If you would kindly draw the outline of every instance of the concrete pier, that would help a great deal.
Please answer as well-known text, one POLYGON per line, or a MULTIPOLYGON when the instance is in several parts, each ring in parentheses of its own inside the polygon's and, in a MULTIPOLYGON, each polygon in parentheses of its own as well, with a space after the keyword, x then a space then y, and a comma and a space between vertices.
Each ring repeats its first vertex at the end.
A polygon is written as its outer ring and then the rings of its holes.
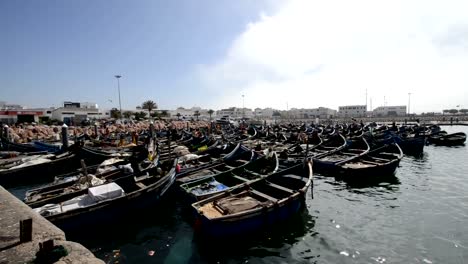
POLYGON ((56 263, 80 263, 105 264, 102 260, 98 259, 86 248, 80 244, 66 240, 65 233, 47 220, 35 212, 29 207, 0 186, 0 263, 4 264, 11 263, 32 263, 36 258, 36 254, 40 248, 40 243, 43 243, 43 249, 48 243, 43 242, 53 240, 53 245, 58 246, 62 246, 67 250, 67 255, 59 259, 56 263), (32 229, 29 221, 24 221, 20 226, 20 221, 32 218, 32 229))

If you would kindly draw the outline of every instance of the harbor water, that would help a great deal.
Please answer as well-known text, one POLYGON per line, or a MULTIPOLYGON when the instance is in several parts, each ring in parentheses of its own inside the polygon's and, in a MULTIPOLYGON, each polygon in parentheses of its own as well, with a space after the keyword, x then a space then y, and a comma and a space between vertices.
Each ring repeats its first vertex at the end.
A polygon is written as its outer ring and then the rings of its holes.
MULTIPOLYGON (((67 240, 77 241, 93 251, 95 255, 109 263, 388 263, 468 263, 468 257, 468 157, 468 146, 448 147, 430 145, 426 147, 421 157, 404 156, 394 178, 371 186, 350 186, 331 177, 315 176, 313 198, 309 191, 306 198, 306 207, 298 214, 288 221, 254 235, 238 239, 212 243, 194 235, 189 207, 184 206, 182 199, 176 191, 162 203, 130 221, 122 222, 117 219, 99 230, 80 230, 79 234, 67 234, 67 240)), ((468 127, 462 126, 441 127, 448 132, 468 132, 468 127)), ((13 190, 18 196, 21 190, 13 190)))

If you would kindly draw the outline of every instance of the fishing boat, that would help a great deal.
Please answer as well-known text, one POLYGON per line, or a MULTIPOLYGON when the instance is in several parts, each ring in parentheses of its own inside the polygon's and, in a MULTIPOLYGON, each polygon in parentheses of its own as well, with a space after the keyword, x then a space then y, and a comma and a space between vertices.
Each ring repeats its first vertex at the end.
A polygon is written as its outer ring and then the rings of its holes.
POLYGON ((63 230, 68 231, 82 230, 84 226, 94 227, 97 225, 101 225, 121 219, 127 219, 133 217, 132 212, 140 211, 154 205, 157 202, 162 199, 175 180, 177 159, 171 164, 160 164, 156 167, 144 172, 123 176, 111 182, 75 192, 72 197, 59 196, 54 199, 48 200, 49 203, 32 209, 63 230))
POLYGON ((226 172, 222 172, 213 176, 209 175, 205 177, 200 177, 200 179, 180 185, 180 187, 184 193, 188 196, 190 201, 199 201, 215 195, 228 189, 231 189, 242 184, 265 177, 277 171, 279 167, 279 161, 275 151, 265 155, 249 163, 226 172))
POLYGON ((13 151, 26 153, 31 152, 38 152, 42 151, 41 149, 31 144, 27 143, 18 143, 12 142, 7 139, 3 137, 0 137, 0 150, 5 151, 13 151))
POLYGON ((26 185, 32 183, 49 182, 53 180, 55 176, 68 172, 72 169, 75 169, 79 167, 79 161, 76 155, 71 152, 66 152, 59 154, 46 154, 40 153, 36 155, 22 155, 10 158, 6 160, 2 160, 0 168, 0 185, 7 187, 18 185, 26 185))
POLYGON ((444 131, 436 134, 432 135, 428 138, 429 143, 441 146, 451 146, 464 145, 464 144, 466 140, 466 133, 462 132, 447 134, 448 133, 444 131))
POLYGON ((318 158, 327 156, 342 150, 347 146, 346 140, 340 133, 336 133, 330 136, 325 140, 322 141, 321 137, 319 137, 318 134, 314 134, 308 138, 311 143, 307 149, 307 144, 301 144, 288 149, 287 153, 280 153, 280 159, 284 154, 286 158, 303 158, 307 153, 307 157, 312 158, 318 158), (316 139, 318 136, 320 140, 316 139))
POLYGON ((358 158, 368 153, 370 149, 369 145, 366 140, 362 137, 357 137, 348 141, 345 148, 325 156, 319 156, 313 159, 314 161, 314 171, 323 174, 330 175, 334 174, 338 171, 339 165, 350 161, 358 158))
POLYGON ((372 180, 389 176, 393 176, 403 156, 403 152, 397 143, 391 143, 375 149, 360 157, 341 164, 338 167, 338 172, 335 176, 346 181, 359 181, 372 180))
POLYGON ((54 182, 41 187, 29 190, 26 193, 23 201, 31 207, 35 207, 47 204, 49 200, 55 199, 59 196, 64 196, 73 197, 74 193, 91 187, 111 182, 124 176, 135 173, 139 173, 148 171, 158 165, 159 161, 158 157, 150 158, 152 159, 147 158, 141 161, 137 161, 130 163, 126 160, 115 158, 107 160, 100 164, 88 167, 84 167, 74 172, 62 175, 56 176, 54 182))
POLYGON ((185 155, 179 158, 177 177, 177 182, 180 184, 186 183, 200 178, 206 176, 213 175, 245 165, 256 158, 256 154, 251 150, 238 143, 234 149, 229 153, 222 156, 213 156, 209 154, 199 155, 191 154, 185 155))
POLYGON ((257 181, 253 181, 234 189, 226 191, 204 200, 192 204, 196 217, 194 228, 196 232, 202 234, 203 237, 214 238, 223 238, 241 235, 258 231, 276 224, 288 219, 300 209, 305 203, 305 195, 308 189, 312 184, 312 165, 310 161, 306 164, 299 164, 287 170, 282 171, 261 179, 257 181))

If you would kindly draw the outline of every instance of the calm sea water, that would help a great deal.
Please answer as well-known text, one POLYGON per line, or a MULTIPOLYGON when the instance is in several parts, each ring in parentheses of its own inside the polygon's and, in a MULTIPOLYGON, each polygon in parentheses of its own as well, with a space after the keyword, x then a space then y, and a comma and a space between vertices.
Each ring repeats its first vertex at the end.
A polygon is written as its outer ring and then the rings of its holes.
MULTIPOLYGON (((188 208, 184 207, 175 192, 167 201, 129 222, 109 225, 98 232, 82 230, 79 235, 67 233, 67 238, 81 243, 92 250, 96 256, 110 263, 326 263, 468 263, 468 154, 468 146, 454 147, 426 146, 422 157, 405 156, 397 170, 396 177, 389 182, 362 188, 352 187, 328 177, 317 175, 315 179, 314 200, 308 192, 305 209, 289 221, 252 237, 246 237, 242 240, 220 242, 213 244, 202 242, 193 234, 188 208)), ((467 126, 442 127, 449 132, 468 131, 467 126)))

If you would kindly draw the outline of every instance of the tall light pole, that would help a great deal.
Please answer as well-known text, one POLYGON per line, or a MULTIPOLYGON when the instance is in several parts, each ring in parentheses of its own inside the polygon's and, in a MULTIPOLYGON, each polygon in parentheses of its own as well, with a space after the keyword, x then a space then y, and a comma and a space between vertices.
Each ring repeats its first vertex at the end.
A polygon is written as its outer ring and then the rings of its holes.
POLYGON ((115 75, 115 79, 116 77, 118 82, 118 87, 119 101, 120 115, 120 119, 122 119, 122 112, 121 103, 120 88, 120 84, 119 79, 123 76, 119 75, 115 75))
POLYGON ((245 114, 244 99, 244 94, 242 94, 242 108, 243 112, 242 110, 243 119, 245 119, 245 114))
POLYGON ((410 99, 411 93, 408 93, 408 117, 410 114, 410 99))

